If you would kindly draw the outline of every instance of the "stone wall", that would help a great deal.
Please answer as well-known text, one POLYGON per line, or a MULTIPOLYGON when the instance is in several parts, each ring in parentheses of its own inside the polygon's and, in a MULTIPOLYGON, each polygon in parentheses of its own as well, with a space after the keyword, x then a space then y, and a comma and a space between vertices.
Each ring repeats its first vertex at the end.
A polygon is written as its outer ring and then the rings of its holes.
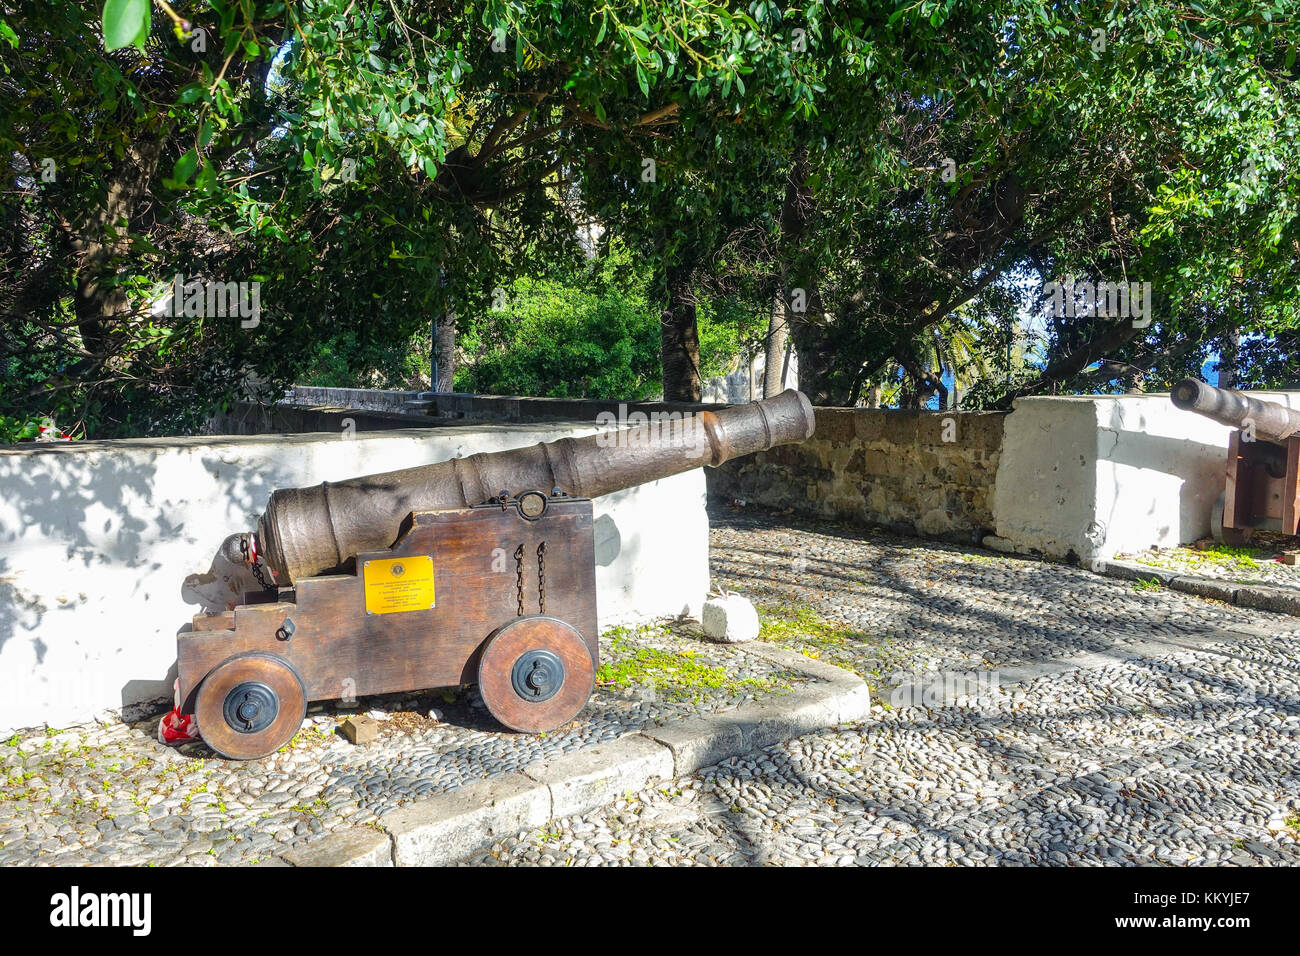
MULTIPOLYGON (((1011 413, 931 412, 818 408, 815 438, 799 446, 786 446, 705 471, 710 494, 915 534, 982 543, 999 550, 1071 560, 1107 559, 1117 553, 1189 543, 1208 534, 1213 503, 1223 491, 1229 428, 1173 406, 1166 393, 1035 397, 1016 400, 1011 413)), ((619 402, 442 394, 433 396, 426 411, 440 421, 515 422, 560 420, 594 424, 599 413, 619 410, 619 402)), ((691 411, 725 406, 644 402, 624 405, 625 410, 691 411)), ((1247 393, 1300 409, 1300 392, 1247 393)), ((390 427, 385 417, 363 424, 359 417, 356 427, 390 427)), ((318 415, 379 415, 316 409, 318 415)))
POLYGON ((977 540, 994 528, 993 492, 1001 451, 1005 413, 896 411, 868 409, 817 408, 815 437, 799 445, 783 446, 707 471, 711 496, 739 499, 813 515, 883 526, 900 532, 967 541, 977 540))
POLYGON ((215 414, 208 424, 206 434, 215 436, 232 435, 292 434, 308 432, 325 432, 339 434, 418 427, 432 427, 443 423, 424 414, 362 410, 346 406, 286 404, 265 405, 248 403, 237 403, 228 410, 215 414))
POLYGON ((415 391, 301 386, 293 386, 286 390, 285 400, 291 404, 329 406, 384 412, 402 412, 408 403, 417 400, 422 393, 415 391))
POLYGON ((721 404, 650 401, 632 401, 483 395, 471 393, 435 393, 424 396, 420 404, 426 405, 426 413, 434 418, 516 422, 559 421, 595 424, 600 413, 609 413, 618 418, 634 412, 692 412, 727 407, 721 404))

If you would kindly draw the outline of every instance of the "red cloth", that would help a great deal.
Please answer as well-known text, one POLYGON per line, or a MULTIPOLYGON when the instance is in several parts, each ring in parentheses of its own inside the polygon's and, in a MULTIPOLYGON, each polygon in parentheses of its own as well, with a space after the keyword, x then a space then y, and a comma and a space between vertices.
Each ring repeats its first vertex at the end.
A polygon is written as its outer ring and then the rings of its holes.
POLYGON ((169 746, 176 746, 201 740, 196 715, 188 715, 180 713, 179 688, 179 680, 174 681, 174 706, 172 711, 162 717, 160 721, 157 735, 160 742, 169 746))
POLYGON ((194 715, 184 715, 179 712, 179 708, 173 708, 173 710, 161 718, 158 730, 158 738, 161 743, 170 746, 175 746, 200 740, 197 721, 194 715))

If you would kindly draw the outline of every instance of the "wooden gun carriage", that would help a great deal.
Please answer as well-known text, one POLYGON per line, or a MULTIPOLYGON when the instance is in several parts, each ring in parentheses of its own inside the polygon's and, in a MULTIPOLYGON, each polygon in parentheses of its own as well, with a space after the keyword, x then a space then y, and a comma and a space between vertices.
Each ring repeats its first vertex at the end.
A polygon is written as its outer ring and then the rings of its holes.
POLYGON ((1277 403, 1262 401, 1233 390, 1215 388, 1192 378, 1177 383, 1170 396, 1177 407, 1198 413, 1234 428, 1229 438, 1224 491, 1215 504, 1210 518, 1214 538, 1234 546, 1244 545, 1256 530, 1270 530, 1292 535, 1300 534, 1300 414, 1277 403))
POLYGON ((308 702, 476 683, 490 714, 511 730, 536 733, 556 728, 576 717, 592 692, 599 659, 592 498, 640 483, 808 437, 814 430, 813 410, 803 394, 790 390, 764 402, 683 416, 648 434, 644 426, 316 486, 274 492, 255 533, 243 537, 251 565, 263 578, 274 577, 263 598, 214 615, 200 614, 178 636, 178 704, 181 714, 195 714, 201 737, 216 751, 234 760, 265 756, 287 743, 301 726, 308 702))

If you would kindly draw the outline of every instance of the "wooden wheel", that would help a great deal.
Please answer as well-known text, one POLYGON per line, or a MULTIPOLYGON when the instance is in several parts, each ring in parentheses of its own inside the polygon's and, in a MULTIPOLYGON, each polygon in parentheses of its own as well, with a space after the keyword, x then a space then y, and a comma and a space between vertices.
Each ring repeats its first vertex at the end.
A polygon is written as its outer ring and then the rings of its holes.
POLYGON ((200 735, 207 744, 225 757, 243 760, 263 757, 272 753, 289 741, 298 730, 305 715, 307 700, 302 678, 288 660, 268 652, 252 651, 232 656, 213 668, 202 681, 197 695, 196 710, 200 735))
POLYGON ((479 665, 479 689, 487 708, 500 723, 516 731, 538 733, 553 729, 573 719, 587 702, 594 685, 594 664, 588 644, 574 627, 558 619, 544 616, 519 617, 493 632, 483 650, 479 665))

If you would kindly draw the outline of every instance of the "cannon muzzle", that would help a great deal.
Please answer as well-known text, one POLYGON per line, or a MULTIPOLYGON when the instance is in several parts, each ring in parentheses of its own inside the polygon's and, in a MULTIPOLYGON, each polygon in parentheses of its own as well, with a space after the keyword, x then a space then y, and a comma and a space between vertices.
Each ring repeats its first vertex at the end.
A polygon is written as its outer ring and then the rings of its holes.
POLYGON ((1280 404, 1252 398, 1239 391, 1216 388, 1195 379, 1189 378, 1179 382, 1171 391, 1171 400, 1178 408, 1198 413, 1222 424, 1237 428, 1252 428, 1256 439, 1278 443, 1285 442, 1291 435, 1300 434, 1300 411, 1292 410, 1280 404))
POLYGON ((277 583, 284 585, 300 578, 335 570, 359 552, 392 546, 408 512, 458 509, 480 504, 504 491, 514 495, 530 490, 548 492, 555 487, 574 497, 592 498, 706 465, 717 466, 735 457, 810 438, 815 428, 813 408, 802 392, 787 390, 774 398, 713 412, 641 414, 627 415, 627 428, 494 453, 481 453, 453 460, 315 486, 274 491, 256 532, 265 560, 277 573, 277 583))

